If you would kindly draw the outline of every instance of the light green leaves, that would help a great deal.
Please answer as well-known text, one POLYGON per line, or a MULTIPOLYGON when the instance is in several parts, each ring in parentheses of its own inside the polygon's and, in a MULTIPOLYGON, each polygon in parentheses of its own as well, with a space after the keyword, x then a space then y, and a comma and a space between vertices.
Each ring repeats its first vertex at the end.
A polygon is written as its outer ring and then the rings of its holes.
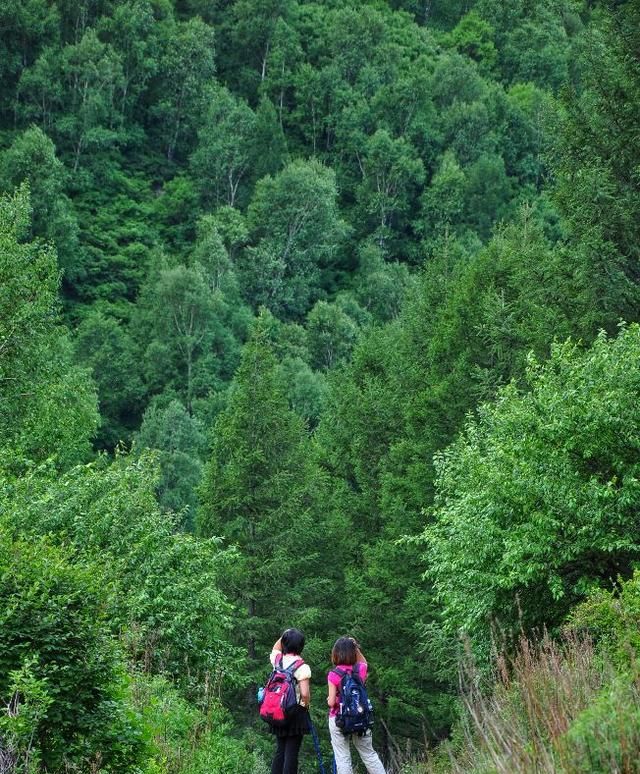
POLYGON ((637 452, 640 445, 640 359, 640 329, 634 325, 611 340, 601 335, 587 353, 572 343, 556 346, 547 365, 530 364, 527 379, 528 392, 521 394, 513 385, 500 391, 495 405, 485 405, 455 443, 437 457, 437 495, 431 523, 425 531, 429 571, 443 609, 444 623, 451 632, 462 629, 471 634, 480 646, 488 647, 491 622, 496 621, 512 633, 521 622, 526 626, 558 623, 592 581, 608 582, 625 572, 640 553, 635 516, 639 500, 637 452))

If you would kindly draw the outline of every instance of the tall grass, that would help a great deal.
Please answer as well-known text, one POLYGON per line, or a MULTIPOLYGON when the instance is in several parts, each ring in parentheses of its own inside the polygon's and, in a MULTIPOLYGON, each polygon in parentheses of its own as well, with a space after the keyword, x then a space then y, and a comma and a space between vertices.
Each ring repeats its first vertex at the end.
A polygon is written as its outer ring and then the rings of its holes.
POLYGON ((464 710, 457 739, 445 745, 426 765, 422 772, 450 772, 456 774, 640 774, 640 682, 637 675, 617 671, 607 659, 597 651, 591 639, 573 631, 557 642, 547 635, 534 642, 522 636, 514 658, 501 656, 496 659, 490 691, 469 657, 461 670, 461 691, 464 710))

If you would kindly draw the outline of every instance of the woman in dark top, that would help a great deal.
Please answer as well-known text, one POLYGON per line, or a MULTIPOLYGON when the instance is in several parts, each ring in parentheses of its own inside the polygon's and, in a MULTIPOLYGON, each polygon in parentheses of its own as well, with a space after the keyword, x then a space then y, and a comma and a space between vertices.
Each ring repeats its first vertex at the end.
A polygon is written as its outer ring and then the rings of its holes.
MULTIPOLYGON (((271 774, 298 774, 298 756, 303 737, 309 730, 308 710, 310 702, 310 683, 311 671, 307 663, 302 663, 293 674, 296 681, 296 693, 298 704, 287 725, 278 727, 271 727, 271 733, 275 734, 277 741, 276 752, 272 763, 271 774)), ((291 665, 300 658, 305 642, 304 634, 296 629, 287 629, 279 640, 274 644, 270 657, 271 665, 275 666, 277 660, 282 656, 282 665, 285 669, 291 665)))

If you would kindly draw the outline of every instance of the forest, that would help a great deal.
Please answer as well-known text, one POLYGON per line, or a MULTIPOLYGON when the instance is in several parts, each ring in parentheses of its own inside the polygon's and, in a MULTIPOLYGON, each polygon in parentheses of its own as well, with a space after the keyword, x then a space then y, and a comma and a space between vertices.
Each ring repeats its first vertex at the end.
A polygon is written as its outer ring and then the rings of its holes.
MULTIPOLYGON (((270 647, 287 626, 306 633, 305 661, 311 666, 311 714, 330 762, 325 700, 331 645, 340 634, 357 636, 371 665, 368 686, 376 715, 374 742, 390 774, 640 773, 640 494, 640 0, 0 0, 0 774, 267 774, 274 745, 258 715, 255 692, 268 676, 270 647)), ((305 739, 300 771, 318 771, 312 744, 305 739)))

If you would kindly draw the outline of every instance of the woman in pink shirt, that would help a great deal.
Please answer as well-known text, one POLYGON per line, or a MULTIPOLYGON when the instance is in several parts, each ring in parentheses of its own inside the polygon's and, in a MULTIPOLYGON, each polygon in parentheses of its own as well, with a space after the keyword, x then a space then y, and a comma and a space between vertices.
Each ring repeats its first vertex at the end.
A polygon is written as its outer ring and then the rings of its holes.
POLYGON ((362 681, 366 681, 368 666, 358 644, 353 637, 341 637, 335 642, 331 655, 334 668, 328 674, 328 686, 329 728, 336 766, 337 774, 352 774, 350 743, 352 741, 366 769, 369 774, 385 774, 385 770, 372 744, 372 734, 370 730, 361 736, 357 735, 345 736, 336 724, 336 716, 339 711, 341 675, 334 670, 338 669, 342 672, 350 672, 355 669, 362 681))

